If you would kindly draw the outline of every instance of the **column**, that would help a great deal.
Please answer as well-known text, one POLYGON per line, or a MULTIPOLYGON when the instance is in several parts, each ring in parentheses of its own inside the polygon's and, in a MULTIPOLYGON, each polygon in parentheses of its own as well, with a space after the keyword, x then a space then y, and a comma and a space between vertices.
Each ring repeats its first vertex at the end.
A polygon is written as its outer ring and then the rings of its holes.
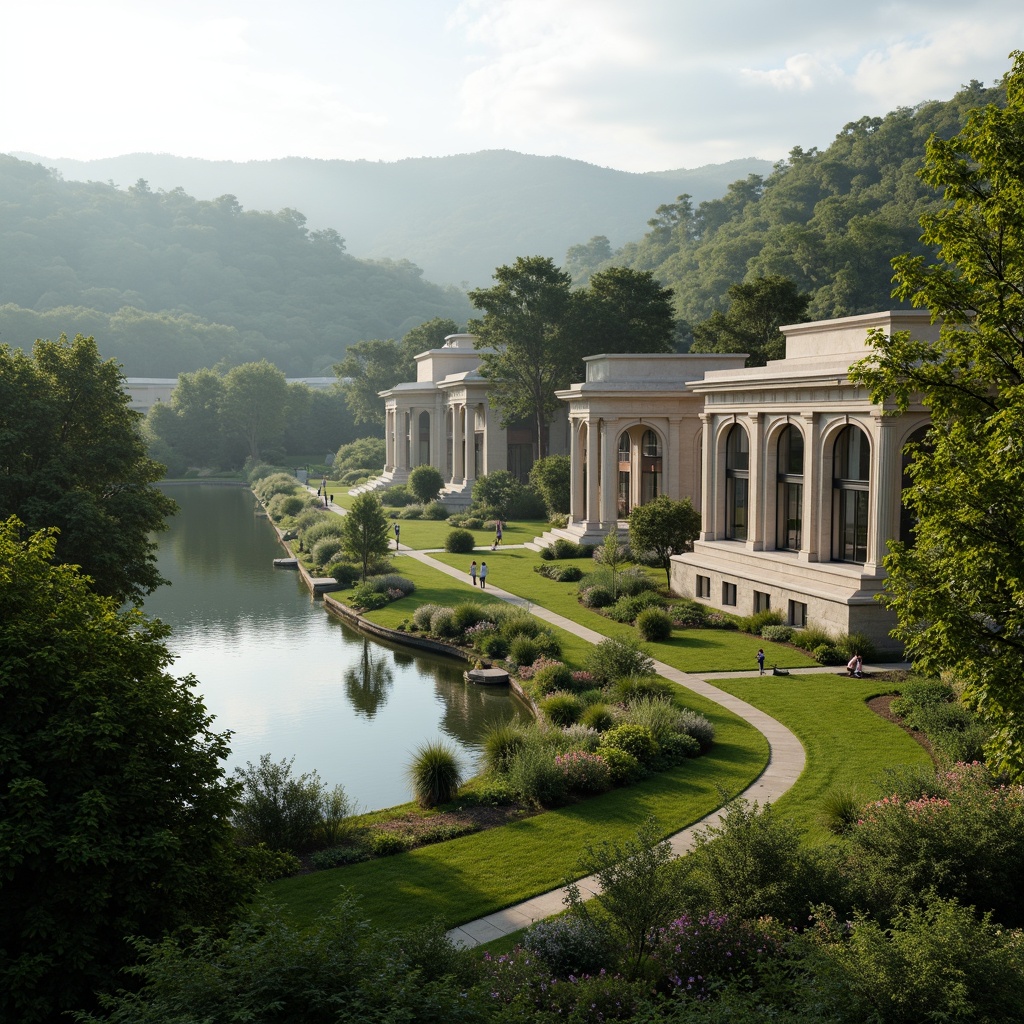
POLYGON ((409 470, 407 441, 408 435, 406 410, 396 408, 396 426, 397 466, 399 470, 409 470))
POLYGON ((803 412, 800 417, 804 440, 802 523, 801 549, 798 556, 801 561, 816 562, 820 560, 821 543, 822 511, 825 506, 825 491, 832 481, 824 482, 822 478, 822 457, 819 420, 813 412, 803 412))
POLYGON ((581 434, 579 420, 570 417, 570 522, 580 522, 585 518, 581 506, 583 488, 582 484, 583 476, 583 455, 581 447, 581 434))
POLYGON ((712 542, 715 538, 715 505, 714 466, 716 459, 714 448, 714 437, 712 429, 712 416, 702 411, 699 415, 702 428, 701 500, 702 519, 699 540, 712 542))
POLYGON ((748 473, 748 526, 747 549, 759 551, 764 549, 764 518, 765 486, 764 473, 765 459, 763 433, 764 420, 760 413, 752 413, 749 418, 750 451, 748 473))
POLYGON ((453 416, 453 484, 462 484, 465 480, 464 443, 465 435, 463 417, 465 410, 465 403, 452 404, 453 416))
MULTIPOLYGON (((465 451, 465 475, 467 487, 471 488, 476 478, 475 442, 476 410, 476 403, 471 401, 467 398, 465 409, 466 422, 465 427, 466 446, 465 451)), ((486 435, 483 442, 486 443, 486 435)))
POLYGON ((588 417, 586 422, 587 428, 587 455, 586 468, 587 472, 586 491, 586 522, 588 530, 597 527, 599 523, 599 450, 598 420, 588 417))
POLYGON ((684 482, 684 461, 689 458, 689 453, 683 453, 681 438, 681 417, 673 416, 669 418, 663 462, 663 492, 674 500, 681 500, 689 495, 687 486, 684 482))
POLYGON ((395 463, 394 456, 394 409, 386 407, 385 438, 386 443, 385 472, 390 472, 394 470, 395 463))
POLYGON ((896 532, 893 528, 898 521, 897 496, 900 492, 902 480, 901 460, 896 457, 894 422, 890 417, 879 415, 873 418, 871 435, 873 448, 871 464, 872 468, 869 495, 869 528, 866 572, 878 572, 882 567, 882 561, 888 552, 888 541, 896 532))
POLYGON ((416 468, 419 464, 418 425, 418 409, 411 406, 408 413, 409 417, 409 469, 416 468))
POLYGON ((616 532, 618 520, 617 497, 618 484, 617 435, 615 422, 601 421, 599 431, 601 440, 600 457, 601 468, 600 489, 600 516, 602 528, 610 532, 616 532))

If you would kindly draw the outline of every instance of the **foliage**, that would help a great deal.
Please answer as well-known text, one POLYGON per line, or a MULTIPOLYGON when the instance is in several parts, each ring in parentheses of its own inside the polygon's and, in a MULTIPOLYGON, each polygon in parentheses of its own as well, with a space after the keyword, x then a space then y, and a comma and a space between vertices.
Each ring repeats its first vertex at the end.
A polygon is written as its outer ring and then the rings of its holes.
POLYGON ((504 723, 487 727, 483 742, 483 749, 487 770, 494 774, 503 774, 507 772, 516 754, 527 742, 526 732, 520 725, 513 723, 504 723))
POLYGON ((888 796, 865 807, 856 825, 850 832, 855 884, 860 892, 860 904, 882 920, 894 908, 916 905, 928 889, 993 915, 1000 923, 1015 928, 1024 924, 1024 900, 1015 881, 1024 867, 1024 791, 1019 787, 996 786, 982 765, 960 765, 924 781, 910 777, 900 780, 888 796))
POLYGON ((568 666, 562 663, 546 666, 535 673, 531 682, 533 691, 541 696, 556 690, 560 690, 572 692, 578 689, 572 677, 572 673, 568 666))
POLYGON ((584 607, 596 609, 613 605, 615 601, 611 589, 602 585, 588 583, 580 588, 578 592, 580 602, 584 607))
POLYGON ((636 757, 621 748, 599 745, 593 753, 602 758, 608 765, 611 784, 617 787, 629 786, 641 780, 646 774, 645 770, 636 757))
POLYGON ((410 473, 407 485, 408 489, 417 497, 420 502, 425 504, 433 501, 444 486, 445 482, 443 475, 436 467, 426 464, 415 467, 410 473))
POLYGON ((375 558, 388 555, 389 549, 389 525, 378 497, 370 491, 356 496, 347 514, 341 518, 343 550, 349 560, 361 565, 363 578, 367 576, 370 567, 375 558))
POLYGON ((509 641, 508 660, 518 667, 533 665, 540 653, 538 645, 534 637, 520 633, 512 636, 509 641))
POLYGON ((904 255, 893 262, 898 297, 929 310, 941 322, 940 339, 932 346, 904 335, 872 335, 873 354, 851 371, 877 401, 887 400, 902 411, 918 393, 932 415, 925 441, 916 447, 904 500, 916 519, 916 544, 894 543, 886 559, 887 599, 899 618, 895 635, 921 670, 929 674, 953 669, 967 686, 968 697, 996 729, 991 754, 1002 768, 1024 778, 1024 733, 1020 732, 1024 695, 1019 679, 1024 621, 1019 585, 1024 569, 1019 523, 1024 522, 1024 402, 1024 312, 1019 284, 1024 268, 1024 224, 1020 215, 1024 186, 1024 54, 1016 51, 1006 79, 1007 108, 990 106, 974 110, 957 136, 929 140, 922 180, 944 194, 942 209, 922 216, 923 241, 938 257, 904 255))
POLYGON ((611 728, 615 722, 615 716, 608 704, 598 702, 587 706, 583 711, 580 717, 580 723, 594 729, 599 732, 603 732, 611 728))
MULTIPOLYGON (((620 597, 606 613, 608 617, 618 622, 633 623, 641 612, 652 607, 661 608, 662 602, 660 595, 653 591, 646 591, 634 596, 620 597)), ((670 629, 673 621, 670 618, 670 629)))
POLYGON ((529 472, 529 482, 542 496, 549 516, 568 513, 570 494, 570 457, 565 455, 546 456, 534 462, 529 472))
POLYGON ((262 844, 271 849, 300 853, 319 845, 338 842, 345 819, 351 815, 351 806, 342 786, 329 790, 315 771, 294 777, 292 773, 294 758, 273 762, 270 754, 262 754, 258 766, 249 761, 244 768, 236 769, 235 775, 241 786, 241 795, 233 819, 240 841, 250 845, 262 844))
POLYGON ((622 677, 634 675, 649 675, 653 673, 653 660, 634 639, 608 638, 598 643, 591 649, 586 666, 599 686, 610 683, 622 677))
POLYGON ((670 844, 659 839, 655 821, 649 817, 637 830, 635 837, 622 844, 606 842, 596 846, 588 845, 580 859, 579 870, 580 875, 596 874, 601 888, 600 904, 602 912, 600 919, 590 913, 575 882, 567 887, 566 903, 575 916, 606 928, 617 945, 624 950, 628 977, 636 978, 650 952, 653 929, 668 919, 676 897, 671 877, 666 868, 671 857, 670 844))
POLYGON ((595 753, 575 749, 555 756, 555 764, 562 772, 565 777, 566 787, 570 793, 588 796, 596 795, 606 791, 611 787, 611 772, 606 760, 595 753))
POLYGON ((113 361, 102 362, 94 340, 79 335, 71 342, 62 334, 57 342, 37 341, 30 356, 0 344, 0 521, 16 515, 29 531, 58 527, 55 556, 60 563, 80 566, 98 593, 138 603, 164 581, 157 569, 151 533, 165 528, 164 521, 178 506, 152 485, 162 477, 163 467, 148 458, 140 430, 140 415, 131 409, 119 368, 113 361))
POLYGON ((672 636, 673 624, 672 617, 663 609, 659 607, 648 607, 640 612, 636 619, 636 628, 642 640, 652 642, 668 640, 672 636))
POLYGON ((415 751, 413 759, 408 768, 408 778, 416 800, 423 808, 451 802, 455 798, 463 780, 462 771, 457 754, 451 746, 443 741, 426 742, 415 751))
POLYGON ((501 520, 506 521, 512 517, 518 503, 522 500, 523 485, 507 470, 498 470, 478 478, 473 487, 472 495, 474 506, 487 509, 501 520))
POLYGON ((411 505, 415 503, 415 498, 404 485, 397 485, 385 489, 381 495, 382 504, 390 508, 399 508, 411 505))
POLYGON ((747 366, 763 366, 769 361, 785 358, 785 339, 780 329, 784 325, 799 323, 808 319, 807 310, 811 297, 809 293, 800 293, 794 281, 780 275, 757 276, 750 282, 731 285, 726 292, 729 303, 727 311, 714 311, 708 319, 692 325, 694 340, 691 352, 748 353, 747 366))
POLYGON ((650 501, 634 507, 629 515, 629 531, 630 543, 634 550, 655 552, 666 574, 667 586, 671 583, 670 574, 671 556, 689 550, 701 530, 701 518, 688 497, 678 502, 663 493, 650 501))
POLYGON ((473 535, 470 531, 462 529, 454 529, 448 533, 445 539, 445 550, 452 553, 468 554, 472 552, 475 546, 475 539, 473 535))
POLYGON ((641 765, 650 766, 658 755, 659 746, 650 729, 645 726, 631 723, 624 723, 607 730, 601 737, 601 747, 611 747, 625 751, 635 757, 641 765))
POLYGON ((284 426, 288 400, 288 387, 284 373, 265 359, 258 362, 247 363, 234 367, 224 377, 220 411, 225 433, 237 436, 244 442, 248 457, 259 462, 261 445, 278 438, 284 426))
POLYGON ((560 766, 556 764, 554 751, 535 734, 531 740, 516 750, 508 769, 508 782, 519 800, 541 808, 553 808, 563 805, 568 797, 567 778, 560 766))
POLYGON ((570 914, 563 915, 538 922, 527 929, 523 937, 523 947, 531 953, 542 959, 555 977, 564 978, 586 974, 598 974, 613 959, 615 951, 606 932, 595 927, 592 922, 570 914))
POLYGON ((574 724, 578 721, 584 706, 579 697, 570 693, 555 691, 541 699, 539 705, 542 712, 552 723, 560 728, 564 728, 574 724))
POLYGON ((558 538, 551 544, 541 550, 541 557, 546 560, 554 560, 589 557, 593 554, 594 550, 591 546, 570 541, 563 538, 558 538))
POLYGON ((428 520, 439 521, 445 520, 448 516, 448 510, 442 500, 435 500, 428 503, 423 509, 423 518, 428 520))
POLYGON ((764 639, 771 642, 786 643, 791 640, 793 633, 792 627, 782 624, 770 624, 762 627, 760 631, 760 636, 764 639))
MULTIPOLYGON (((360 469, 379 470, 383 467, 386 460, 386 443, 383 438, 371 437, 363 437, 343 445, 338 448, 332 468, 335 473, 360 469)), ((381 402, 377 397, 377 406, 381 402)))
POLYGON ((175 679, 164 671, 173 659, 166 645, 169 628, 134 609, 119 609, 119 600, 97 595, 76 567, 55 564, 55 537, 44 530, 21 541, 22 525, 13 517, 0 527, 0 741, 4 754, 0 767, 0 1017, 27 1023, 54 1020, 63 1011, 88 1006, 96 990, 115 985, 119 970, 135 958, 125 936, 134 934, 156 939, 173 929, 223 923, 246 893, 229 824, 237 791, 223 774, 229 734, 212 732, 212 719, 193 689, 193 678, 175 679))

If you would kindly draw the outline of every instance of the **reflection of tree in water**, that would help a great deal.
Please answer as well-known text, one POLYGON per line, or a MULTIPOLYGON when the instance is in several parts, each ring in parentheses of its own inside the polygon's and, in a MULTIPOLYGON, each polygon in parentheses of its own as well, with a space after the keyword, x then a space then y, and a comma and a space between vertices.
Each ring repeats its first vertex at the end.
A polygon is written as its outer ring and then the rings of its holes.
POLYGON ((489 726, 517 720, 529 721, 531 717, 524 705, 510 695, 507 687, 490 687, 478 685, 464 681, 460 670, 456 681, 447 674, 435 673, 435 686, 439 694, 444 694, 444 713, 440 723, 441 731, 473 750, 480 749, 483 736, 489 726))
POLYGON ((369 718, 373 718, 378 710, 386 701, 394 681, 394 675, 386 651, 375 656, 373 652, 381 650, 364 637, 362 644, 362 652, 360 660, 345 670, 344 679, 347 696, 355 710, 369 718))

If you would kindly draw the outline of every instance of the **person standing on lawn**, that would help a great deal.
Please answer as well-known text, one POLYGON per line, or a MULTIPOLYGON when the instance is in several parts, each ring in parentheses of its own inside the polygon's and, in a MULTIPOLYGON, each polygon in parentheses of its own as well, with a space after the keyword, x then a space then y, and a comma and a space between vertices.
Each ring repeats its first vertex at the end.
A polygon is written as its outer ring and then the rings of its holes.
POLYGON ((481 562, 479 574, 480 578, 480 587, 485 588, 485 583, 488 572, 487 562, 481 562))
POLYGON ((764 674, 764 670, 765 654, 762 647, 757 653, 756 658, 759 668, 759 674, 763 676, 764 674))
MULTIPOLYGON (((474 586, 478 585, 477 584, 477 577, 478 569, 476 560, 473 560, 470 567, 469 572, 474 586)), ((482 579, 481 582, 482 585, 482 579)))

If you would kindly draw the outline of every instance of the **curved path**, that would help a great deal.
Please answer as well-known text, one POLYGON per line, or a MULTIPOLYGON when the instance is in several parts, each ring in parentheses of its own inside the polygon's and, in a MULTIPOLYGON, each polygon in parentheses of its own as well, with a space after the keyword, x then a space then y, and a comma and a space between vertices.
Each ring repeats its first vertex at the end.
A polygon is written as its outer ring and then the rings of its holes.
MULTIPOLYGON (((780 723, 755 707, 708 683, 701 678, 655 660, 655 670, 660 676, 689 689, 721 705, 759 730, 768 740, 770 751, 768 764, 763 771, 739 797, 758 802, 775 801, 792 786, 803 770, 805 763, 805 752, 797 737, 780 723)), ((449 930, 448 935, 458 946, 471 947, 501 937, 563 910, 566 889, 560 888, 449 930)), ((607 637, 573 621, 493 586, 487 587, 489 593, 506 601, 526 607, 537 617, 596 644, 607 637)), ((719 809, 670 837, 668 841, 675 856, 690 852, 696 830, 720 822, 724 810, 719 809)), ((438 561, 425 552, 406 550, 402 552, 437 570, 464 581, 466 573, 438 561)), ((595 875, 576 882, 584 899, 600 892, 595 875)), ((749 676, 749 672, 735 674, 749 676)))

